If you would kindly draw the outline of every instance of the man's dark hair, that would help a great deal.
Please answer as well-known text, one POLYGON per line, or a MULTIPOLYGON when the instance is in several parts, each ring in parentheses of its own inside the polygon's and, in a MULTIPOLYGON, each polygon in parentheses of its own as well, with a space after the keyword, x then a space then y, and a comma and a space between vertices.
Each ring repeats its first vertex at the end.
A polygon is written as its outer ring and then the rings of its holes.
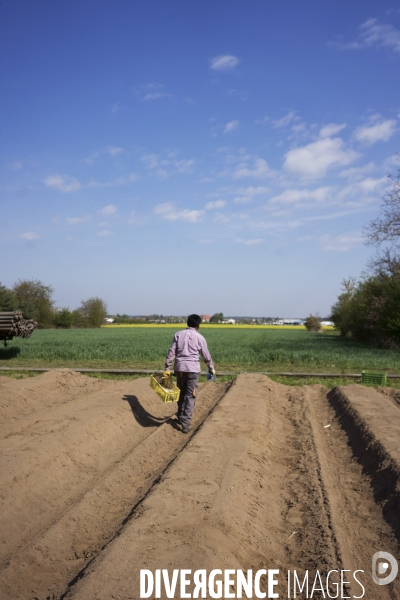
POLYGON ((200 316, 196 314, 189 315, 187 322, 188 327, 192 327, 195 328, 199 327, 202 320, 200 316))

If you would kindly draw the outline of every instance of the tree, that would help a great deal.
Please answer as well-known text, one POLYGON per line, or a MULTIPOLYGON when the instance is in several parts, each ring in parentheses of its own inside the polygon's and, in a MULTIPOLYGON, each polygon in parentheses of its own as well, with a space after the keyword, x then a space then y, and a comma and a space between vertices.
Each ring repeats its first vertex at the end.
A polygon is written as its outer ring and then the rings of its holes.
POLYGON ((4 286, 0 284, 0 312, 11 312, 16 310, 17 306, 17 301, 15 295, 11 290, 4 286))
POLYGON ((332 311, 331 318, 335 326, 335 328, 339 330, 342 336, 346 336, 351 332, 353 319, 353 308, 352 299, 354 295, 356 287, 356 278, 350 277, 346 280, 345 278, 342 282, 343 293, 339 295, 337 302, 332 307, 332 311))
POLYGON ((54 302, 52 298, 53 287, 44 285, 40 280, 20 280, 13 286, 13 292, 17 301, 17 308, 21 310, 25 318, 31 318, 38 322, 39 327, 45 328, 53 326, 54 320, 54 302))
POLYGON ((217 313, 213 314, 210 318, 210 323, 218 323, 222 322, 224 317, 222 311, 221 313, 217 313))
POLYGON ((373 346, 391 348, 395 349, 400 347, 400 318, 399 314, 400 298, 400 275, 381 273, 366 277, 356 284, 354 280, 348 280, 351 284, 344 293, 340 295, 337 302, 332 308, 332 318, 336 327, 340 328, 341 335, 350 335, 356 341, 373 346))
POLYGON ((56 327, 65 328, 70 328, 74 322, 74 315, 68 308, 64 307, 56 312, 55 317, 55 323, 56 327))
POLYGON ((86 326, 96 328, 101 327, 104 320, 107 316, 107 306, 105 302, 101 299, 97 297, 92 297, 87 300, 81 302, 81 306, 78 310, 81 315, 86 326))
POLYGON ((73 322, 73 326, 77 328, 82 328, 89 327, 87 320, 85 320, 85 318, 82 313, 80 309, 79 308, 72 311, 73 322))
MULTIPOLYGON (((400 167, 399 165, 397 175, 394 179, 390 174, 388 177, 391 189, 385 193, 382 199, 381 214, 364 228, 364 234, 367 245, 372 245, 378 248, 378 252, 370 261, 369 266, 377 273, 400 274, 400 167)), ((400 164, 400 153, 397 157, 400 164)))
MULTIPOLYGON (((395 348, 400 348, 400 318, 399 314, 400 298, 400 166, 396 178, 389 176, 391 188, 383 195, 380 215, 369 223, 364 229, 365 240, 367 244, 372 245, 378 248, 377 252, 368 264, 372 271, 372 277, 365 276, 357 283, 351 278, 344 282, 344 290, 332 308, 332 319, 343 335, 350 335, 358 342, 380 347, 395 348)), ((400 153, 398 159, 400 164, 400 153)))
POLYGON ((321 330, 321 326, 320 319, 316 316, 314 316, 310 314, 310 315, 305 321, 305 326, 308 332, 317 332, 321 330))

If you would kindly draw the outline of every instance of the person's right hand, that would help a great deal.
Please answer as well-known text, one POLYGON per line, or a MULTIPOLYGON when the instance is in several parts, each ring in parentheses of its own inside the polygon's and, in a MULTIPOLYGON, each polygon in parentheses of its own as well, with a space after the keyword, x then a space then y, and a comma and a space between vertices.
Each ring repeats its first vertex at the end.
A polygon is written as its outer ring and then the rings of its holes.
POLYGON ((165 370, 163 373, 163 377, 166 378, 170 378, 171 374, 170 370, 165 370))

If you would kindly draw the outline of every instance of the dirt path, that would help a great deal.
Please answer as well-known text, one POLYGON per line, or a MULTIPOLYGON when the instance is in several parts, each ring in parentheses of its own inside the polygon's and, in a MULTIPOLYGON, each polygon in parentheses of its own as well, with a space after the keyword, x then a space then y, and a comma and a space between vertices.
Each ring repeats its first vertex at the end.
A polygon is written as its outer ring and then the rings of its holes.
MULTIPOLYGON (((279 569, 282 574, 294 569, 304 577, 305 570, 326 572, 331 569, 364 569, 368 575, 362 578, 368 598, 393 598, 393 589, 379 588, 370 582, 370 563, 376 548, 396 549, 396 544, 390 528, 384 522, 360 467, 352 456, 345 434, 335 420, 334 411, 326 401, 326 389, 319 386, 311 388, 288 388, 274 384, 262 376, 246 375, 239 378, 189 445, 173 464, 160 483, 145 500, 119 537, 115 539, 92 565, 67 597, 74 600, 138 597, 140 569, 203 569, 279 569), (332 424, 326 433, 325 424, 332 424)), ((361 595, 361 587, 354 582, 346 588, 349 594, 361 595)), ((280 597, 286 597, 286 581, 279 581, 280 597)))
MULTIPOLYGON (((58 597, 76 574, 116 532, 132 509, 187 441, 174 424, 175 404, 162 404, 149 386, 148 379, 139 379, 133 382, 97 381, 95 387, 89 384, 78 398, 70 392, 70 401, 54 401, 54 380, 42 375, 42 409, 19 419, 12 417, 6 421, 0 431, 0 446, 3 458, 0 483, 1 505, 1 554, 0 597, 15 598, 58 597)), ((201 385, 194 424, 199 425, 226 390, 228 384, 201 385)), ((59 374, 60 379, 71 383, 71 372, 59 374)), ((33 388, 23 386, 22 395, 33 388)), ((72 378, 81 379, 82 375, 72 374, 72 378)), ((75 381, 71 391, 75 393, 75 381)))
MULTIPOLYGON (((64 372, 58 376, 66 385, 39 376, 42 401, 24 403, 23 398, 31 388, 25 380, 2 384, 11 390, 14 385, 20 406, 14 409, 1 396, 6 418, 0 432, 2 460, 2 570, 0 576, 0 598, 18 600, 49 599, 98 600, 139 598, 139 570, 208 569, 279 569, 278 597, 287 598, 287 572, 295 569, 300 579, 310 572, 310 590, 316 570, 325 574, 332 569, 365 570, 360 579, 365 588, 365 598, 379 600, 400 597, 399 579, 387 586, 377 586, 371 579, 371 559, 378 549, 398 554, 400 418, 396 398, 357 385, 330 391, 323 386, 288 387, 273 382, 263 375, 240 375, 233 384, 203 384, 195 410, 195 432, 184 437, 170 417, 177 407, 160 403, 145 379, 128 382, 98 381, 85 385, 86 376, 64 372)), ((361 596, 361 586, 351 578, 344 589, 348 596, 361 596)))

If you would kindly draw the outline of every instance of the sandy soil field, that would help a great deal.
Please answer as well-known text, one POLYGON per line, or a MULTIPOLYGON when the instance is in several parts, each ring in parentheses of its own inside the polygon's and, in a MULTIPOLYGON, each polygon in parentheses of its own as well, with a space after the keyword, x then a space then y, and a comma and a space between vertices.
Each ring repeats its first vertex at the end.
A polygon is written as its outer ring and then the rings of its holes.
MULTIPOLYGON (((323 386, 288 387, 259 374, 242 374, 232 383, 201 384, 191 434, 183 435, 175 420, 176 404, 163 404, 150 387, 148 378, 131 381, 96 380, 65 369, 22 380, 0 377, 1 510, 0 515, 0 598, 10 600, 80 600, 139 599, 139 569, 167 569, 171 576, 174 569, 242 569, 279 569, 279 598, 288 598, 287 572, 295 570, 303 577, 308 570, 312 582, 317 569, 325 578, 327 571, 347 569, 344 597, 361 597, 362 589, 351 576, 357 569, 368 600, 400 598, 400 575, 389 585, 377 586, 371 579, 372 555, 381 549, 399 558, 400 526, 400 392, 352 385, 329 390, 323 386)), ((267 591, 266 578, 261 579, 261 587, 267 591)), ((324 598, 322 592, 315 592, 313 598, 324 598)), ((181 597, 178 580, 175 597, 181 597)), ((297 598, 311 597, 298 592, 297 598)))

